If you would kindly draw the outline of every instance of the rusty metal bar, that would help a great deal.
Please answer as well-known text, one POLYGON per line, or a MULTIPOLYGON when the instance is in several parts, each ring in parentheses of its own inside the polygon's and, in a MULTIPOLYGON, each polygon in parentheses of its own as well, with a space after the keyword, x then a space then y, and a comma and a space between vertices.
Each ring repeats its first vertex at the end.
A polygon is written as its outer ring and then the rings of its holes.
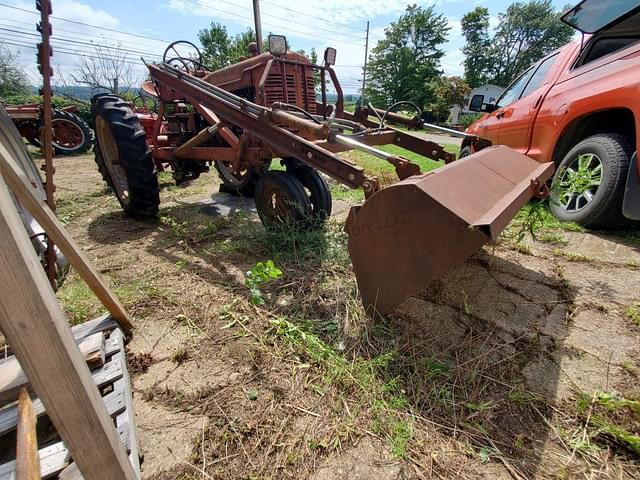
MULTIPOLYGON (((51 79, 53 73, 50 60, 52 55, 50 40, 52 33, 52 28, 49 18, 51 11, 51 0, 36 0, 36 7, 41 13, 41 19, 37 29, 41 32, 42 41, 38 46, 38 65, 43 78, 42 96, 43 100, 43 128, 41 146, 45 160, 45 179, 46 201, 50 209, 55 212, 56 207, 54 198, 55 186, 53 178, 55 171, 53 164, 52 100, 51 79)), ((46 254, 47 260, 47 276, 55 290, 56 284, 57 256, 55 246, 52 240, 48 237, 46 254)))
POLYGON ((344 159, 285 129, 269 123, 271 110, 248 101, 220 88, 165 64, 149 65, 150 75, 164 87, 184 95, 193 104, 201 104, 215 111, 223 120, 249 131, 269 146, 280 156, 290 156, 323 172, 351 188, 362 188, 367 197, 379 190, 380 186, 377 178, 365 174, 363 168, 344 159))

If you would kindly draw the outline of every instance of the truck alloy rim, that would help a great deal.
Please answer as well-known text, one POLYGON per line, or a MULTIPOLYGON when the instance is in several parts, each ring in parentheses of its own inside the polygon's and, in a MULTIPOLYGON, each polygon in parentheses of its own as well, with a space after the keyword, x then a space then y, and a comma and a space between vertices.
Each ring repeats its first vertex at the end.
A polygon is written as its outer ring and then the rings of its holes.
POLYGON ((599 157, 592 153, 579 155, 566 169, 560 173, 560 177, 558 182, 554 188, 557 192, 555 195, 563 209, 569 212, 576 212, 581 210, 591 203, 602 181, 603 164, 599 157))
POLYGON ((53 139, 52 139, 54 146, 60 150, 69 151, 77 149, 79 146, 84 144, 85 140, 85 135, 81 128, 69 121, 64 119, 52 119, 53 135, 53 139))
POLYGON ((98 138, 98 143, 106 166, 109 172, 115 190, 117 195, 124 204, 129 204, 128 180, 125 171, 119 162, 119 155, 118 148, 114 139, 108 123, 99 115, 96 119, 96 134, 98 138))

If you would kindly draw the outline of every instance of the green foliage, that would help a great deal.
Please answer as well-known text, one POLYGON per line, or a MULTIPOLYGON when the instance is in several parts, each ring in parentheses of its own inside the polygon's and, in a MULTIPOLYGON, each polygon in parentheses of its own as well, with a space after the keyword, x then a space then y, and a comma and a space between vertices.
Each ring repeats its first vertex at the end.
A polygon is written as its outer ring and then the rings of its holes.
POLYGON ((412 101, 422 108, 432 103, 434 99, 432 83, 440 74, 440 60, 444 54, 442 46, 446 41, 449 29, 445 16, 434 12, 433 6, 423 8, 416 5, 409 5, 404 14, 396 22, 392 22, 385 30, 385 37, 372 50, 368 66, 368 82, 366 94, 374 105, 384 107, 401 100, 412 101))
POLYGON ((450 113, 450 109, 455 105, 463 106, 465 97, 468 95, 471 89, 465 80, 459 77, 453 76, 443 76, 433 81, 431 86, 435 97, 435 101, 431 105, 430 109, 437 121, 446 121, 450 113))
POLYGON ((489 49, 490 45, 489 30, 489 10, 485 7, 478 6, 473 10, 469 12, 462 17, 461 24, 462 32, 466 40, 466 43, 462 50, 465 57, 464 63, 465 71, 465 80, 473 89, 487 83, 487 75, 489 67, 489 49))
POLYGON ((4 47, 0 46, 0 100, 10 96, 17 95, 28 94, 30 90, 29 82, 26 74, 17 63, 17 54, 4 47))
POLYGON ((260 285, 273 281, 281 277, 283 272, 277 268, 272 260, 269 260, 265 262, 258 262, 251 270, 246 273, 245 284, 250 291, 250 302, 255 305, 263 305, 265 302, 262 293, 259 289, 260 285))
POLYGON ((640 302, 636 302, 625 310, 625 316, 631 320, 632 320, 632 322, 638 326, 640 326, 640 302))
POLYGON ((482 117, 484 115, 481 113, 476 113, 472 114, 468 114, 460 115, 459 118, 459 124, 462 125, 465 129, 482 117))
POLYGON ((462 18, 462 28, 466 41, 463 51, 465 55, 465 78, 472 87, 488 83, 506 86, 528 67, 547 54, 569 42, 574 34, 573 29, 559 20, 560 13, 554 10, 551 0, 531 0, 527 2, 515 2, 508 7, 506 12, 500 14, 498 26, 491 38, 489 34, 489 16, 487 8, 479 7, 468 13, 462 18))
POLYGON ((203 47, 203 61, 206 66, 214 71, 223 68, 239 61, 241 57, 245 57, 249 55, 248 47, 250 43, 255 41, 255 35, 253 30, 249 28, 245 31, 233 36, 229 36, 226 27, 219 23, 214 22, 208 29, 204 29, 199 32, 198 37, 203 47))
MULTIPOLYGON (((77 111, 73 112, 80 117, 91 126, 92 124, 91 104, 87 102, 63 96, 55 95, 52 98, 52 104, 54 109, 61 109, 70 106, 75 106, 77 111)), ((3 98, 7 105, 16 105, 34 103, 38 104, 42 103, 42 97, 28 93, 22 94, 14 94, 3 98)))

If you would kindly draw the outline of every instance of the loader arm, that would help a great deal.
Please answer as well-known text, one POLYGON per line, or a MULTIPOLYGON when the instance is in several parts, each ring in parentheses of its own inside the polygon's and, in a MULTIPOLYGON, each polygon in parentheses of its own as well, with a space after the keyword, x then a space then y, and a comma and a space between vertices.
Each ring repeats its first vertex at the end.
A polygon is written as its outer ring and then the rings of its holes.
MULTIPOLYGON (((210 109, 226 122, 240 127, 244 130, 250 132, 283 157, 292 157, 317 169, 351 188, 363 188, 366 198, 381 189, 377 178, 365 174, 363 168, 348 161, 323 148, 319 145, 273 123, 271 110, 267 108, 253 103, 166 64, 152 65, 148 67, 152 78, 156 83, 160 97, 171 98, 177 96, 184 97, 193 105, 201 105, 210 109)), ((305 125, 304 120, 289 114, 287 118, 299 126, 305 125)), ((286 112, 278 112, 278 120, 285 120, 286 112)), ((307 128, 317 128, 316 124, 309 122, 307 128)))

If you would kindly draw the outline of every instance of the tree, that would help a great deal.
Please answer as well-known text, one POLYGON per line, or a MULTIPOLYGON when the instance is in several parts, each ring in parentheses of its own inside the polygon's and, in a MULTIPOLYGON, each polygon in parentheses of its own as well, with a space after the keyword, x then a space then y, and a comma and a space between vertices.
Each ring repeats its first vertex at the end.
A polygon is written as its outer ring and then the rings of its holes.
POLYGON ((547 54, 569 42, 574 34, 574 30, 559 20, 560 12, 555 11, 550 0, 532 0, 527 3, 517 2, 510 5, 505 13, 499 15, 499 25, 495 33, 491 55, 493 65, 492 72, 492 83, 505 86, 532 64, 547 54))
POLYGON ((466 43, 462 50, 465 56, 464 65, 466 82, 473 88, 480 86, 487 83, 488 71, 490 66, 489 59, 490 46, 489 29, 489 10, 484 7, 477 7, 462 17, 461 24, 462 32, 466 40, 466 43))
POLYGON ((430 109, 437 121, 446 121, 449 115, 451 107, 458 105, 462 106, 464 104, 465 96, 469 94, 471 88, 465 80, 456 76, 444 76, 433 82, 432 88, 434 93, 435 100, 432 104, 430 109))
MULTIPOLYGON (((217 70, 238 62, 240 59, 249 55, 248 47, 250 43, 255 42, 255 32, 250 28, 234 36, 229 35, 225 26, 214 22, 209 28, 201 30, 198 34, 199 40, 203 47, 203 62, 208 69, 217 70)), ((267 51, 268 47, 267 43, 263 40, 262 51, 267 51)))
POLYGON ((28 78, 26 74, 19 66, 16 62, 18 55, 5 48, 0 45, 0 97, 5 98, 9 96, 28 94, 30 90, 28 78))
POLYGON ((527 2, 515 2, 508 7, 506 12, 499 15, 498 27, 490 41, 488 31, 488 12, 481 8, 477 8, 463 17, 463 30, 466 40, 466 44, 463 50, 465 54, 465 76, 472 86, 488 82, 505 86, 532 64, 547 54, 570 41, 573 35, 573 29, 559 20, 560 12, 555 11, 550 0, 531 0, 527 2))
POLYGON ((449 29, 445 16, 441 14, 435 14, 432 6, 424 8, 411 4, 397 22, 392 22, 385 30, 385 37, 372 50, 368 65, 368 81, 366 93, 373 104, 382 107, 387 106, 401 100, 412 101, 422 108, 432 102, 432 82, 440 73, 440 60, 444 54, 441 46, 445 43, 449 29))
POLYGON ((138 83, 134 70, 130 61, 119 43, 117 46, 109 47, 98 45, 93 45, 93 51, 91 55, 82 57, 75 73, 70 74, 71 78, 78 84, 86 85, 97 90, 106 90, 118 95, 123 87, 127 92, 133 84, 134 85, 138 83))

